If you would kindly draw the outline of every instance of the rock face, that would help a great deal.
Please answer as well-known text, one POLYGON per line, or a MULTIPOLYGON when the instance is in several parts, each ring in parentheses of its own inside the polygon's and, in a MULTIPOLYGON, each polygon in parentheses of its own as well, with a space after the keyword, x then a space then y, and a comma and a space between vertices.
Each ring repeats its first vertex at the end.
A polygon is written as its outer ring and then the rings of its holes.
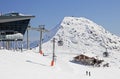
POLYGON ((120 50, 120 37, 117 36, 113 34, 108 31, 105 30, 102 26, 98 25, 95 23, 91 21, 90 20, 83 17, 65 17, 61 23, 59 24, 54 28, 47 34, 46 35, 45 34, 44 41, 48 41, 54 37, 55 39, 56 37, 56 41, 62 40, 63 42, 63 47, 75 48, 73 49, 78 50, 82 52, 94 52, 92 53, 99 52, 96 54, 101 54, 101 52, 105 52, 106 50, 109 51, 115 51, 119 52, 120 50))

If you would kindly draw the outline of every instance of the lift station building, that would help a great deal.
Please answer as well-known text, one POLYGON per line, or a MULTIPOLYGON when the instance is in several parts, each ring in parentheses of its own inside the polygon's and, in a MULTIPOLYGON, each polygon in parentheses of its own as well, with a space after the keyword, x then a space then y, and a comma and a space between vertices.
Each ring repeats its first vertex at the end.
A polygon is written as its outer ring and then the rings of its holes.
POLYGON ((15 41, 22 41, 23 39, 23 37, 26 31, 28 26, 31 19, 32 18, 36 17, 34 16, 21 14, 19 13, 9 13, 5 14, 1 14, 0 17, 0 41, 5 41, 6 42, 13 41, 17 40, 15 41))

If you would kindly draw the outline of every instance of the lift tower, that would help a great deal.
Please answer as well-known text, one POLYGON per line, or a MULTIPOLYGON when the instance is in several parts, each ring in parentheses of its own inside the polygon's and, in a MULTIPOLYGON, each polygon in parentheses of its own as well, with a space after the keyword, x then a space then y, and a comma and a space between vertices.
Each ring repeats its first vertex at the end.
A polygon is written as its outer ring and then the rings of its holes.
MULTIPOLYGON (((39 45, 39 53, 42 54, 43 54, 42 47, 42 40, 44 31, 45 32, 49 32, 47 31, 49 30, 45 29, 45 25, 40 25, 38 26, 40 27, 36 28, 29 26, 27 30, 35 30, 40 32, 40 37, 39 42, 40 40, 39 45)), ((29 48, 29 40, 28 31, 27 34, 27 48, 29 48)))

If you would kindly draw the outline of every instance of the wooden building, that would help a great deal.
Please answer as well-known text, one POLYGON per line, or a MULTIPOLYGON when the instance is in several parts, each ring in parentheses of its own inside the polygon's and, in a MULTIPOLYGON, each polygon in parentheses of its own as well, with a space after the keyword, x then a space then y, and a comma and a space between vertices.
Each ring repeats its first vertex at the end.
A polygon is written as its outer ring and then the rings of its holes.
POLYGON ((74 62, 80 63, 86 65, 101 66, 99 65, 105 60, 101 60, 94 58, 96 57, 90 57, 83 54, 82 54, 80 55, 79 55, 75 57, 74 58, 74 62))

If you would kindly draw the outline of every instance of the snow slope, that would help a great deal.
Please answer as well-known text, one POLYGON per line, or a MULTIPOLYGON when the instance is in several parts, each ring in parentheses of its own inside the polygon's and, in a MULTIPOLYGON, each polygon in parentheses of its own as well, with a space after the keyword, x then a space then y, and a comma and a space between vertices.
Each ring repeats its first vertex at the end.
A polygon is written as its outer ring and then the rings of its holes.
MULTIPOLYGON (((55 37, 57 41, 61 39, 61 37, 64 42, 65 47, 66 46, 70 46, 79 49, 80 49, 82 45, 83 48, 89 48, 86 50, 90 50, 90 49, 94 50, 94 48, 97 49, 94 46, 98 47, 99 49, 100 47, 104 49, 107 48, 109 50, 113 50, 120 51, 120 37, 116 36, 117 35, 112 34, 104 29, 102 26, 98 25, 95 23, 85 18, 81 17, 82 18, 74 17, 65 17, 62 22, 48 33, 46 34, 44 39, 46 40, 46 39, 55 37), (84 46, 86 47, 83 47, 84 46)), ((82 50, 84 51, 87 49, 83 50, 85 49, 82 50)))
MULTIPOLYGON (((92 54, 98 57, 103 59, 108 62, 115 65, 114 61, 115 62, 119 62, 120 60, 120 37, 117 36, 104 29, 102 26, 98 25, 92 21, 83 17, 65 17, 61 23, 53 29, 49 32, 51 33, 45 35, 44 39, 48 39, 48 38, 52 40, 52 38, 55 38, 56 40, 56 51, 60 53, 61 53, 61 50, 64 50, 65 52, 69 51, 68 55, 69 54, 75 54, 77 55, 82 53, 87 54, 92 54), (109 53, 109 57, 112 58, 112 60, 110 61, 108 61, 109 58, 108 59, 103 57, 103 52, 106 52, 106 49, 109 53), (58 46, 57 43, 61 38, 64 44, 63 46, 58 46), (117 58, 116 56, 117 54, 117 58)), ((52 53, 52 50, 50 50, 52 43, 53 42, 49 41, 45 43, 44 43, 43 47, 46 49, 43 51, 47 51, 46 50, 52 53)))
POLYGON ((45 35, 44 39, 44 43, 42 46, 45 56, 42 56, 42 55, 38 53, 38 47, 31 50, 24 50, 23 52, 19 51, 7 50, 4 49, 0 50, 0 78, 3 79, 119 79, 120 77, 120 38, 115 35, 114 35, 107 31, 101 26, 85 18, 71 17, 65 17, 62 22, 52 29, 49 33, 45 35), (83 53, 90 56, 96 56, 101 59, 102 59, 106 60, 104 61, 110 63, 110 67, 95 67, 78 64, 71 62, 75 56, 80 54, 83 53), (55 48, 55 52, 56 58, 55 64, 52 68, 50 65, 51 65, 53 49, 53 45, 52 38, 56 38, 55 48), (103 57, 103 52, 106 52, 106 47, 109 53, 109 57, 103 57), (62 45, 64 46, 58 46, 57 41, 62 40, 64 44, 62 45), (91 75, 92 76, 86 75, 86 71, 90 71, 91 75))
MULTIPOLYGON (((120 74, 120 68, 119 68, 115 66, 110 67, 106 68, 102 67, 98 68, 98 67, 85 66, 78 64, 77 64, 70 62, 71 58, 75 55, 72 55, 66 54, 56 53, 57 57, 55 65, 52 67, 50 66, 52 57, 51 54, 45 54, 48 56, 43 56, 38 53, 35 53, 36 49, 32 50, 28 50, 23 52, 17 51, 4 50, 0 50, 0 78, 3 79, 111 79, 116 78, 114 79, 119 79, 120 77, 119 72, 120 74), (91 76, 86 75, 86 71, 89 71, 91 74, 91 76)), ((118 64, 120 63, 115 63, 118 64)))

